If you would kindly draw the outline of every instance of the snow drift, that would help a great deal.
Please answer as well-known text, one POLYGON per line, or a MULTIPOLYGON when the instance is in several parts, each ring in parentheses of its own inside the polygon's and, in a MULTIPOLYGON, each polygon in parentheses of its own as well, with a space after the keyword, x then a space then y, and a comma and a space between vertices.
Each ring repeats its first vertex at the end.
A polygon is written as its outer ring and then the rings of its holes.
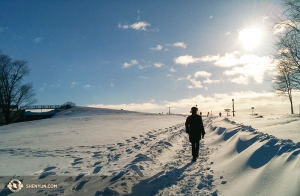
POLYGON ((6 186, 11 179, 19 179, 24 184, 32 184, 51 183, 57 184, 57 188, 50 189, 40 188, 24 188, 15 195, 183 195, 299 195, 299 146, 299 117, 287 115, 267 116, 256 118, 247 116, 234 118, 218 117, 203 117, 206 134, 200 145, 200 156, 196 163, 192 162, 191 149, 184 126, 186 116, 180 115, 163 115, 94 108, 77 107, 60 113, 51 119, 20 123, 0 127, 0 195, 8 195, 12 193, 6 186), (276 129, 277 125, 282 131, 276 129), (281 133, 288 130, 285 134, 281 133))

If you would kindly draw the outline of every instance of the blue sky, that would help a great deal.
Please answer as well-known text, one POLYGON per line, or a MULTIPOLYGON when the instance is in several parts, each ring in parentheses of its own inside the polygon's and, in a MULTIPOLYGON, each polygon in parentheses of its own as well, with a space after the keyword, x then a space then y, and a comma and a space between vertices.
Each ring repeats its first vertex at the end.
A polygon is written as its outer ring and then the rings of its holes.
POLYGON ((270 27, 270 14, 280 14, 282 10, 278 1, 210 1, 206 0, 178 1, 105 1, 92 0, 86 1, 71 0, 61 1, 13 1, 0 1, 0 50, 14 59, 22 59, 27 61, 31 72, 24 82, 33 82, 38 104, 61 104, 69 100, 81 106, 91 106, 154 112, 166 112, 169 106, 175 113, 186 113, 196 103, 201 110, 222 112, 224 108, 231 107, 231 99, 235 98, 237 107, 240 112, 250 113, 253 105, 262 111, 273 111, 274 104, 280 104, 283 108, 277 108, 275 112, 289 110, 288 99, 280 99, 270 94, 271 84, 267 77, 272 68, 271 55, 275 53, 272 48, 274 36, 270 27))

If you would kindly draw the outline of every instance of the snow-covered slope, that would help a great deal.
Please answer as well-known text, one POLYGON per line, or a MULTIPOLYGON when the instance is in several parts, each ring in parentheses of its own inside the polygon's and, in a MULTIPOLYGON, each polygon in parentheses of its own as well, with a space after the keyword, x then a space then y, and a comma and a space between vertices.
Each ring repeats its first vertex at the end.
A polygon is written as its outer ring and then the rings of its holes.
POLYGON ((299 124, 296 116, 276 116, 277 121, 270 117, 264 117, 268 123, 252 117, 224 118, 216 117, 203 117, 206 133, 205 139, 201 141, 200 150, 200 156, 197 162, 191 162, 191 147, 184 129, 185 116, 177 115, 163 115, 103 109, 77 107, 58 114, 54 118, 45 120, 21 123, 0 127, 0 177, 0 195, 7 195, 11 193, 6 187, 11 178, 22 180, 23 184, 37 184, 48 183, 57 184, 59 188, 49 189, 34 189, 24 188, 14 195, 136 195, 282 195, 299 195, 299 160, 300 146, 290 139, 283 139, 260 132, 263 127, 272 126, 274 122, 281 122, 282 129, 294 123, 292 136, 298 136, 299 124))

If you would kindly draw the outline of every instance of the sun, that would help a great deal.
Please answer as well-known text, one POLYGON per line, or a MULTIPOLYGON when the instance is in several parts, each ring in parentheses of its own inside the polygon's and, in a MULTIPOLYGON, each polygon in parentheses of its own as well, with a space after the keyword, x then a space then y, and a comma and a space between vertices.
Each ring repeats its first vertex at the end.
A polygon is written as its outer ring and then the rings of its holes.
POLYGON ((258 45, 261 40, 262 34, 262 32, 258 29, 244 29, 240 31, 239 32, 239 38, 241 42, 242 42, 246 50, 251 50, 257 45, 258 45))

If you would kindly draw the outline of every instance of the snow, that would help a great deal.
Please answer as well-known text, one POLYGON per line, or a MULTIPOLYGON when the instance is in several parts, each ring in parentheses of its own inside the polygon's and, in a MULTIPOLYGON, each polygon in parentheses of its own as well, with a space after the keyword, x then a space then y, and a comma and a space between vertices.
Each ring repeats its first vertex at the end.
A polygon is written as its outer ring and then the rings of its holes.
POLYGON ((11 179, 19 179, 24 184, 39 184, 48 183, 57 184, 59 188, 45 189, 24 188, 14 195, 183 195, 292 195, 300 195, 299 180, 299 173, 300 133, 300 115, 281 115, 218 117, 203 117, 206 133, 205 137, 200 143, 200 155, 196 162, 191 162, 191 147, 184 129, 185 115, 164 115, 136 112, 85 107, 75 107, 59 113, 50 119, 18 123, 0 127, 0 195, 7 195, 11 193, 7 186, 11 179))

